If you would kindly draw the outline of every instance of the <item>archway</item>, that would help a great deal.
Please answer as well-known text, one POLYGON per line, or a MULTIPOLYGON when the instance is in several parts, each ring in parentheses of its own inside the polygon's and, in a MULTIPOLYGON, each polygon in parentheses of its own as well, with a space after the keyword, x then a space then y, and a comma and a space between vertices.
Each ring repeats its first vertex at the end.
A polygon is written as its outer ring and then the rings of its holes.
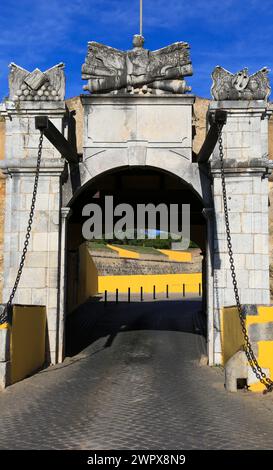
POLYGON ((206 259, 207 245, 207 221, 203 214, 204 210, 204 204, 199 194, 186 182, 181 178, 173 174, 154 167, 135 166, 131 167, 116 168, 111 171, 104 172, 86 183, 71 201, 70 206, 71 210, 67 228, 67 257, 66 314, 80 310, 77 297, 79 290, 79 273, 80 269, 79 248, 85 241, 82 234, 82 227, 86 217, 82 217, 82 208, 88 204, 94 202, 103 208, 103 200, 105 196, 113 196, 115 205, 122 203, 126 203, 134 207, 138 204, 146 204, 151 203, 156 206, 161 203, 170 204, 190 204, 191 211, 191 241, 198 250, 202 259, 200 266, 202 273, 202 309, 205 321, 206 310, 207 276, 206 259))

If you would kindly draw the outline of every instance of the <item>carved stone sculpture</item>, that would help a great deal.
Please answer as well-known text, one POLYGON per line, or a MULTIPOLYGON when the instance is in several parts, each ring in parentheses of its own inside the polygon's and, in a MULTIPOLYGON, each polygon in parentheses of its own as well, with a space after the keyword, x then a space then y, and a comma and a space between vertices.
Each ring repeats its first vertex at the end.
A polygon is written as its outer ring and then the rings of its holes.
POLYGON ((211 90, 212 95, 215 100, 267 100, 270 94, 271 90, 268 75, 269 69, 265 67, 260 70, 253 75, 249 75, 248 69, 246 68, 235 74, 231 73, 219 66, 217 66, 212 74, 213 84, 211 90))
POLYGON ((10 94, 9 98, 14 101, 57 101, 64 100, 65 90, 64 64, 61 63, 43 72, 37 68, 32 73, 11 62, 10 66, 9 83, 10 94))
POLYGON ((159 94, 160 92, 169 93, 184 93, 192 89, 186 85, 184 77, 192 75, 192 65, 189 54, 189 44, 182 42, 178 42, 171 45, 155 51, 150 51, 143 48, 144 38, 139 35, 135 35, 133 42, 133 49, 129 51, 123 51, 94 42, 88 42, 88 53, 85 62, 82 67, 82 76, 83 80, 88 80, 88 84, 83 88, 92 93, 118 93, 159 94))

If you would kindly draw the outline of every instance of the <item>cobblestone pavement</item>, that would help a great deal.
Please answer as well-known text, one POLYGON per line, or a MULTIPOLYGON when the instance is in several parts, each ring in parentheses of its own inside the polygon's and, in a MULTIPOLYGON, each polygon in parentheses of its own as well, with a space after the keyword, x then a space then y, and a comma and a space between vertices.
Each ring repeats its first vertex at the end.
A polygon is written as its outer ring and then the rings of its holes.
POLYGON ((155 449, 273 449, 273 395, 265 397, 247 392, 227 393, 223 386, 223 371, 219 368, 200 367, 198 360, 205 346, 201 333, 202 325, 199 301, 186 301, 162 301, 114 305, 110 303, 105 309, 102 303, 89 304, 68 322, 68 347, 71 353, 81 346, 80 341, 92 343, 82 352, 67 359, 63 364, 46 369, 33 377, 11 387, 0 395, 0 449, 155 449), (71 330, 76 341, 73 345, 71 330))

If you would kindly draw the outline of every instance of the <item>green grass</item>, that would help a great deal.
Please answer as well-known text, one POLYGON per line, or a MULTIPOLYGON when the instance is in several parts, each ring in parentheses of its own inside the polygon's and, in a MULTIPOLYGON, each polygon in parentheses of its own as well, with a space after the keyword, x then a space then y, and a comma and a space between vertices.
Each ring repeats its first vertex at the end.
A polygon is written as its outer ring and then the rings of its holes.
POLYGON ((88 246, 91 250, 98 251, 105 251, 112 252, 112 250, 111 249, 107 247, 105 243, 102 243, 90 241, 89 243, 88 241, 88 246))

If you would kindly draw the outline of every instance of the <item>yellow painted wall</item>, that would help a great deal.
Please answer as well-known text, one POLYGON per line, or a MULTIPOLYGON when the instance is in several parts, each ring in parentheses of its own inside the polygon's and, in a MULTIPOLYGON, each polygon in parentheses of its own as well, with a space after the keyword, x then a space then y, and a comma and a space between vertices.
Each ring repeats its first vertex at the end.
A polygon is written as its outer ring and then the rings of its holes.
POLYGON ((181 251, 159 249, 158 251, 167 256, 168 256, 169 260, 173 261, 182 262, 191 262, 192 260, 192 254, 189 252, 179 252, 181 251))
POLYGON ((117 246, 108 244, 107 247, 117 252, 118 252, 119 256, 125 258, 129 258, 138 259, 140 258, 140 254, 136 252, 122 248, 121 248, 117 246))
POLYGON ((25 378, 43 366, 45 361, 45 349, 46 327, 46 308, 41 306, 20 306, 14 305, 13 310, 11 332, 11 382, 12 384, 25 378))
POLYGON ((109 276, 99 276, 99 292, 102 293, 106 290, 109 292, 115 292, 118 288, 120 293, 124 293, 128 292, 128 288, 131 288, 131 293, 136 293, 140 292, 140 288, 143 287, 145 293, 152 293, 154 284, 156 287, 156 292, 161 293, 166 291, 166 285, 169 285, 169 293, 182 293, 182 287, 184 283, 186 286, 186 293, 199 293, 199 286, 202 282, 202 273, 187 273, 185 274, 173 274, 151 275, 131 275, 109 276))
POLYGON ((89 298, 94 295, 98 294, 98 274, 96 266, 90 253, 87 244, 83 243, 79 248, 79 269, 78 292, 78 304, 82 304, 89 298))
POLYGON ((242 332, 239 318, 238 311, 236 307, 227 307, 221 310, 221 334, 222 356, 222 364, 225 365, 228 360, 237 352, 242 348, 244 344, 244 340, 242 332))
MULTIPOLYGON (((225 307, 221 313, 221 332, 222 354, 222 364, 225 365, 229 358, 237 352, 244 344, 244 340, 241 329, 237 307, 225 307)), ((273 340, 271 341, 260 341, 257 343, 258 347, 258 354, 257 358, 259 365, 263 368, 269 369, 271 379, 273 379, 273 340)), ((246 326, 248 332, 250 325, 273 322, 273 307, 258 306, 258 315, 247 315, 246 320, 246 326)), ((255 383, 250 386, 250 390, 257 392, 263 391, 265 387, 260 383, 255 383)))

